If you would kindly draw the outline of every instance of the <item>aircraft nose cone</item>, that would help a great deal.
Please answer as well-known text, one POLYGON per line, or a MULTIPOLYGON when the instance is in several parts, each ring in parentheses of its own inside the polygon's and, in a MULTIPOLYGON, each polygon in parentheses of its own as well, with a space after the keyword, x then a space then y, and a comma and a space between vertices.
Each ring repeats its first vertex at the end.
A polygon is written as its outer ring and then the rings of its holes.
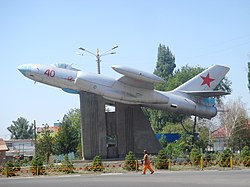
POLYGON ((27 68, 27 66, 25 65, 20 65, 20 67, 19 65, 17 69, 25 76, 26 76, 27 68))

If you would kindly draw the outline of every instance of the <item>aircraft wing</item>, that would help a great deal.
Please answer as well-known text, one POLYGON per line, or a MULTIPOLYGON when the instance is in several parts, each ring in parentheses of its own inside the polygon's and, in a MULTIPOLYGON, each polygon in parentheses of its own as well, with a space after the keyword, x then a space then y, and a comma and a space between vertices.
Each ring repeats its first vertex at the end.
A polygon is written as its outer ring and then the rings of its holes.
POLYGON ((208 91, 181 91, 187 94, 194 95, 194 96, 207 97, 213 97, 225 95, 229 95, 231 93, 223 91, 217 91, 212 90, 208 91))
POLYGON ((122 77, 117 80, 123 83, 134 87, 148 89, 153 90, 154 88, 154 83, 163 83, 166 81, 161 78, 153 74, 141 71, 136 69, 123 66, 119 66, 115 65, 111 67, 117 72, 123 75, 122 77))

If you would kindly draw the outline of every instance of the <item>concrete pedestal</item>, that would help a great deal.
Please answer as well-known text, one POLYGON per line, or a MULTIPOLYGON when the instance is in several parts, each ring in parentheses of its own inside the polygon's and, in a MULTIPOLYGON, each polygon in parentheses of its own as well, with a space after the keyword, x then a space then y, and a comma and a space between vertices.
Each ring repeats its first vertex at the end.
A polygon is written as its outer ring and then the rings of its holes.
POLYGON ((136 155, 141 156, 145 148, 149 153, 153 154, 157 154, 161 147, 157 139, 156 139, 153 131, 148 120, 143 113, 139 105, 130 105, 118 103, 115 104, 115 112, 105 112, 105 100, 101 97, 93 94, 82 92, 81 91, 80 95, 81 119, 82 125, 81 124, 82 132, 82 141, 83 159, 92 159, 95 155, 99 155, 103 158, 124 158, 129 151, 133 151, 136 155))
POLYGON ((80 99, 81 121, 81 130, 82 148, 83 158, 87 160, 92 159, 95 155, 99 155, 103 158, 107 158, 106 139, 106 134, 105 111, 105 103, 103 98, 94 94, 87 93, 85 92, 81 92, 80 95, 80 99))

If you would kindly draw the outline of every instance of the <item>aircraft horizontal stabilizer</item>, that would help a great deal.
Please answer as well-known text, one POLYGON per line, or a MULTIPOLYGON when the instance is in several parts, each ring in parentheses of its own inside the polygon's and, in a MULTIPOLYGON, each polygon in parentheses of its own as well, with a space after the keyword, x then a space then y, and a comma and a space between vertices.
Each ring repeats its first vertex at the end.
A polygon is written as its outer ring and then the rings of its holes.
POLYGON ((192 95, 196 96, 205 97, 213 97, 227 95, 231 94, 229 92, 221 91, 181 91, 181 92, 192 95))

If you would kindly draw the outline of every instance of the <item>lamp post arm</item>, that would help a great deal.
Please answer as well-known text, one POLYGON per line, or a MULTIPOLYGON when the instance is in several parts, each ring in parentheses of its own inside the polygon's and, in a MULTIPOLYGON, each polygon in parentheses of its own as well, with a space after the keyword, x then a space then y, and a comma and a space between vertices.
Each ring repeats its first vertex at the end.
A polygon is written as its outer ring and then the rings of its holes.
POLYGON ((100 56, 104 56, 109 55, 116 54, 116 52, 112 52, 108 53, 105 53, 100 55, 100 56))
POLYGON ((78 49, 79 49, 86 52, 91 54, 95 56, 97 55, 95 54, 94 53, 83 48, 79 47, 78 49))

